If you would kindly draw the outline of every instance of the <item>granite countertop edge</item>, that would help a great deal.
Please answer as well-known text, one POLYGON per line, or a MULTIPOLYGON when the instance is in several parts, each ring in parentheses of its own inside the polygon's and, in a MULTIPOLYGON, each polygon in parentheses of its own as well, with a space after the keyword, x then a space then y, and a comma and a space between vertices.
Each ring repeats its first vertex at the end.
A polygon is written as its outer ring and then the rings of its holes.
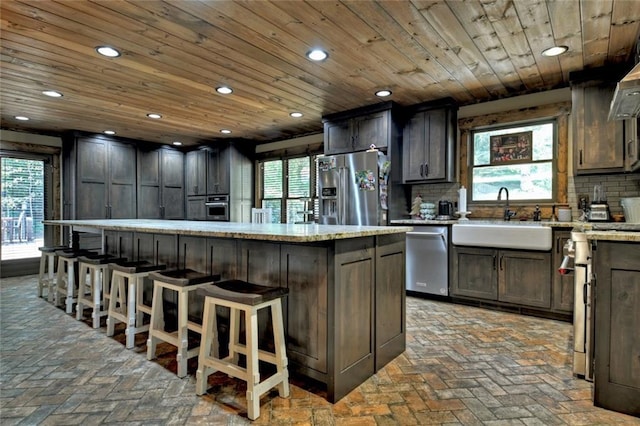
POLYGON ((46 220, 42 223, 49 225, 58 225, 100 229, 118 231, 152 232, 162 234, 175 234, 189 236, 207 236, 212 237, 259 240, 279 242, 316 242, 372 236, 403 233, 411 231, 413 227, 405 226, 352 226, 305 224, 262 224, 231 222, 213 222, 168 220, 128 219, 106 219, 102 220, 46 220))

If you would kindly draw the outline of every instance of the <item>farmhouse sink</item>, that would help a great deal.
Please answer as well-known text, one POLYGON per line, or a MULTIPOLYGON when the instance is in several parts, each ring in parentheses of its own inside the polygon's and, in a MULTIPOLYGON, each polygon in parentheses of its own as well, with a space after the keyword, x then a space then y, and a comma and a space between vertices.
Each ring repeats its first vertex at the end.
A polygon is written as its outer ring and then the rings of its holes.
POLYGON ((452 241, 454 245, 489 247, 535 250, 545 251, 551 249, 552 245, 552 231, 551 227, 543 226, 539 223, 526 222, 502 223, 487 223, 470 221, 463 224, 454 224, 452 227, 452 241))

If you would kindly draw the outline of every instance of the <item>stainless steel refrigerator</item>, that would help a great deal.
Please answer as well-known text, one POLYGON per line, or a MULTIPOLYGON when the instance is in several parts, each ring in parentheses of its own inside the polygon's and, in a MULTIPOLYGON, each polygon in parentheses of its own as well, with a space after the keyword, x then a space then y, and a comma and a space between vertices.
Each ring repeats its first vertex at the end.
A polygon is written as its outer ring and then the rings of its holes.
POLYGON ((390 164, 385 154, 379 151, 368 151, 322 157, 318 158, 318 166, 320 198, 320 223, 338 225, 359 225, 364 226, 388 224, 388 180, 390 169, 390 164))

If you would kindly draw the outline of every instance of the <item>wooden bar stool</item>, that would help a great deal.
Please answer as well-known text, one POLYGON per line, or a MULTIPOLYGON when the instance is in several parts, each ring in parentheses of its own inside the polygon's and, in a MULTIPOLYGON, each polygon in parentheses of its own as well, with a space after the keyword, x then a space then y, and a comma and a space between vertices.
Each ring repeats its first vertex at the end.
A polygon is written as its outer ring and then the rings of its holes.
POLYGON ((135 334, 149 330, 149 325, 143 325, 143 313, 151 314, 151 308, 143 304, 143 282, 150 272, 166 269, 166 265, 157 265, 144 261, 134 261, 136 262, 112 263, 109 266, 112 272, 110 294, 107 317, 107 336, 114 336, 115 322, 122 322, 126 324, 125 334, 126 338, 126 348, 130 349, 134 347, 135 334), (137 308, 142 305, 142 309, 137 308))
POLYGON ((188 330, 202 334, 202 325, 188 320, 188 300, 189 292, 209 286, 220 279, 220 275, 208 275, 189 269, 181 269, 159 272, 152 272, 148 275, 154 282, 151 316, 147 344, 147 360, 155 359, 157 341, 164 341, 177 347, 177 377, 186 377, 188 359, 198 355, 198 347, 188 349, 188 330), (164 325, 163 289, 177 292, 178 296, 177 314, 178 318, 178 329, 174 332, 165 332, 164 325))
POLYGON ((198 292, 205 296, 202 330, 203 328, 196 378, 196 395, 206 394, 208 376, 216 371, 220 371, 247 382, 247 395, 248 419, 255 420, 260 414, 260 396, 276 386, 281 397, 289 397, 288 371, 281 300, 288 292, 287 288, 261 286, 237 280, 219 282, 198 292), (271 309, 275 353, 258 349, 258 311, 264 308, 271 309), (216 313, 216 306, 224 306, 230 308, 229 354, 226 358, 220 359, 216 313), (276 373, 260 382, 259 360, 265 361, 276 366, 276 373), (246 344, 240 344, 240 312, 244 313, 246 328, 246 344), (246 355, 246 368, 238 365, 239 354, 246 355))
POLYGON ((47 293, 46 295, 49 302, 54 302, 55 288, 55 265, 57 260, 56 251, 68 248, 64 246, 44 246, 37 248, 42 252, 39 266, 38 289, 38 297, 44 297, 44 290, 46 289, 47 293))
POLYGON ((85 308, 90 308, 92 311, 92 324, 93 328, 99 328, 100 324, 100 318, 107 315, 107 306, 110 279, 110 275, 108 272, 110 263, 118 263, 127 261, 123 258, 117 258, 111 255, 105 254, 95 254, 91 255, 85 255, 78 258, 79 268, 79 287, 76 310, 76 320, 82 320, 85 308))
POLYGON ((56 273, 55 292, 55 306, 62 306, 64 302, 66 313, 71 314, 73 310, 73 305, 77 299, 78 288, 77 284, 78 278, 78 271, 77 267, 78 257, 83 255, 96 253, 85 250, 75 251, 71 249, 64 249, 55 252, 58 259, 58 265, 56 273))

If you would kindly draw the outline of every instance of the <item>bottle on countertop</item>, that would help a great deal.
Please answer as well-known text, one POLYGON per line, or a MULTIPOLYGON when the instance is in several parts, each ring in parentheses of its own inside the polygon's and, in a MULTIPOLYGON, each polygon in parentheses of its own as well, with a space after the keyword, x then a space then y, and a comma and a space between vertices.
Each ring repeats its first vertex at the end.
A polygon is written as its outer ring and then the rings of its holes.
POLYGON ((535 210, 533 213, 533 221, 541 221, 541 212, 538 204, 535 206, 535 210))

